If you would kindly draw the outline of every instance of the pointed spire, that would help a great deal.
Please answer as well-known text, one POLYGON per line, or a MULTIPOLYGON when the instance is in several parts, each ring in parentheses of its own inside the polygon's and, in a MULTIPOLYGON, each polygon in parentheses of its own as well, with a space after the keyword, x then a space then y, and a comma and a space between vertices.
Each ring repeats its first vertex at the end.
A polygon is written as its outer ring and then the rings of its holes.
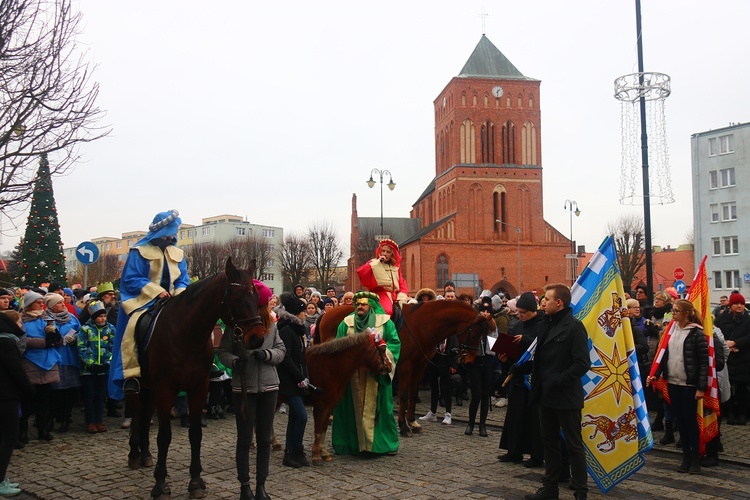
POLYGON ((484 34, 478 44, 460 72, 458 76, 465 77, 485 77, 514 79, 533 80, 523 75, 495 46, 484 34))

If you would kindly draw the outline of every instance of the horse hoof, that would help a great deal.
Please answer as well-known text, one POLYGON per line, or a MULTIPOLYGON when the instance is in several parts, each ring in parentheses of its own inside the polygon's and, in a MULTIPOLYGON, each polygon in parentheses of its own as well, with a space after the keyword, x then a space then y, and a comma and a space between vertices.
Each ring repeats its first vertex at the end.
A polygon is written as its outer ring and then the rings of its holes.
POLYGON ((206 484, 201 478, 197 478, 190 481, 188 488, 190 494, 190 498, 204 498, 206 495, 206 484))
POLYGON ((277 443, 272 446, 273 451, 281 451, 283 449, 282 445, 277 443))
POLYGON ((128 461, 128 467, 132 470, 136 470, 140 468, 141 466, 141 461, 140 457, 135 457, 137 458, 130 458, 128 461))
POLYGON ((150 456, 146 456, 141 459, 141 466, 146 467, 153 467, 154 465, 153 458, 150 456))
POLYGON ((153 488, 151 492, 151 497, 155 499, 162 500, 171 500, 171 490, 170 486, 164 483, 156 484, 153 488))
POLYGON ((322 458, 313 458, 312 461, 313 466, 319 466, 323 465, 323 461, 322 458))
POLYGON ((323 456, 323 460, 326 462, 332 462, 333 460, 333 456, 329 455, 325 455, 327 456, 323 456))
POLYGON ((414 437, 411 431, 407 430, 402 430, 400 433, 401 437, 408 438, 414 437))
POLYGON ((413 427, 411 428, 411 432, 414 434, 420 434, 423 432, 423 428, 420 426, 418 427, 413 427))

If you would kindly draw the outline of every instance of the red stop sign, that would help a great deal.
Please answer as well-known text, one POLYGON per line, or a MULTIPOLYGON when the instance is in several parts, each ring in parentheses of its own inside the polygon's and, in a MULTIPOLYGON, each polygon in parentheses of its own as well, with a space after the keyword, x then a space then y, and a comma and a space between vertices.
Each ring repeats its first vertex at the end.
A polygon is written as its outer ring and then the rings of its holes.
POLYGON ((673 275, 675 280, 682 280, 685 276, 685 272, 683 268, 678 267, 674 269, 673 275))

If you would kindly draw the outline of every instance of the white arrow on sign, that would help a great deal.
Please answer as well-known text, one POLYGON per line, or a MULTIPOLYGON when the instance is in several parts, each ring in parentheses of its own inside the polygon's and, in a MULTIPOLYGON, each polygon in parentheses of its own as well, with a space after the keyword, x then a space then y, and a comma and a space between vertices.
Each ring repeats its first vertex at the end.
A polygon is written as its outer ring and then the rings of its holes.
POLYGON ((83 257, 87 256, 88 254, 88 259, 86 259, 90 262, 93 261, 94 256, 94 252, 91 250, 84 247, 78 249, 78 253, 83 257))

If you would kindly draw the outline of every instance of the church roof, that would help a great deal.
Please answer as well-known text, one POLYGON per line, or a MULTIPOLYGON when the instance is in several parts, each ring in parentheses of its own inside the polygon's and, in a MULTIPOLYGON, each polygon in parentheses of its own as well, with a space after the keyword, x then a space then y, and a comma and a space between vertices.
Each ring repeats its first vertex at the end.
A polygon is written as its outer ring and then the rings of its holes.
MULTIPOLYGON (((408 239, 419 230, 421 223, 419 218, 389 218, 387 217, 383 219, 383 231, 391 239, 401 246, 403 241, 408 239)), ((380 234, 380 217, 358 217, 358 225, 360 237, 367 235, 375 235, 380 234)))
POLYGON ((435 190, 436 182, 436 178, 433 178, 427 187, 414 203, 413 202, 412 206, 416 206, 419 202, 425 198, 431 193, 435 190))
POLYGON ((490 40, 483 34, 481 39, 459 74, 460 77, 475 77, 498 78, 528 80, 534 80, 534 79, 524 76, 490 40))
POLYGON ((435 222, 416 232, 402 242, 398 243, 400 247, 419 240, 430 233, 455 216, 457 214, 453 213, 435 222))

